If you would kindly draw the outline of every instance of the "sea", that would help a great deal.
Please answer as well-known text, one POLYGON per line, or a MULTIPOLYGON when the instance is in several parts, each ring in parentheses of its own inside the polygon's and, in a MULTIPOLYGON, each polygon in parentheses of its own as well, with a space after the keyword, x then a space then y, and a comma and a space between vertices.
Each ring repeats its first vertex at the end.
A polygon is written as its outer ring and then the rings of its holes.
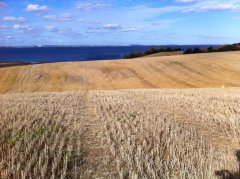
POLYGON ((124 55, 134 52, 143 52, 149 49, 154 48, 165 47, 180 48, 183 50, 190 48, 207 48, 211 46, 217 47, 221 45, 168 45, 164 46, 160 45, 158 46, 154 45, 150 46, 136 45, 132 45, 130 46, 73 46, 75 47, 66 46, 62 47, 62 46, 27 47, 0 47, 0 62, 14 62, 37 63, 61 62, 76 61, 87 61, 104 60, 108 60, 123 59, 124 55))

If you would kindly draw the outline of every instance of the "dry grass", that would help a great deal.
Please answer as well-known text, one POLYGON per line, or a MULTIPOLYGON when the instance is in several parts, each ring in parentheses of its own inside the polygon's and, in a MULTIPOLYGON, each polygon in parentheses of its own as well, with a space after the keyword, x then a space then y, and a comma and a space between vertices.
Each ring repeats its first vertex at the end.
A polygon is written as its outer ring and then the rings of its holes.
POLYGON ((110 149, 120 178, 197 178, 215 178, 215 172, 224 169, 229 169, 233 171, 237 171, 237 164, 234 153, 239 149, 240 125, 238 117, 240 112, 240 96, 237 90, 227 91, 214 89, 212 90, 195 90, 185 91, 178 90, 174 91, 170 90, 163 91, 155 90, 123 91, 119 93, 113 92, 106 92, 103 94, 96 94, 97 101, 100 101, 98 105, 100 118, 103 122, 105 127, 106 142, 110 149))
POLYGON ((167 56, 157 57, 146 57, 137 59, 125 60, 82 62, 56 63, 50 64, 32 65, 17 67, 0 68, 0 93, 29 92, 38 92, 51 91, 55 92, 64 91, 68 91, 101 89, 105 90, 118 89, 154 88, 178 88, 219 87, 223 86, 228 87, 233 87, 240 86, 240 52, 226 52, 222 53, 218 53, 186 55, 167 56))
POLYGON ((0 151, 1 171, 0 178, 10 177, 15 178, 62 178, 142 178, 182 178, 211 179, 216 177, 215 173, 226 169, 225 174, 235 174, 238 170, 238 164, 234 154, 240 147, 240 95, 239 88, 234 89, 151 90, 92 91, 84 92, 16 94, 0 95, 0 102, 0 151))
POLYGON ((176 52, 172 51, 174 52, 161 52, 148 55, 144 56, 147 57, 156 57, 167 56, 182 55, 183 55, 183 52, 181 51, 174 51, 176 52))
POLYGON ((74 95, 52 95, 45 94, 41 95, 25 95, 20 97, 16 96, 1 96, 0 113, 0 152, 0 178, 78 178, 84 172, 82 168, 87 152, 84 145, 84 136, 86 132, 84 128, 78 127, 81 123, 82 108, 83 96, 82 94, 74 95), (76 105, 79 111, 72 111, 76 105), (70 102, 74 96, 75 100, 75 103, 70 102))

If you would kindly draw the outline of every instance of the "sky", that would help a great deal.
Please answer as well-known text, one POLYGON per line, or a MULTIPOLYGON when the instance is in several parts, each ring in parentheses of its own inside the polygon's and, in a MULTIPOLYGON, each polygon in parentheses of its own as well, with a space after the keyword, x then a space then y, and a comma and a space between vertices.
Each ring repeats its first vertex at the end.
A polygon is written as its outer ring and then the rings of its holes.
POLYGON ((52 45, 128 45, 139 44, 143 45, 196 44, 219 44, 240 43, 240 0, 0 0, 0 46, 52 45))

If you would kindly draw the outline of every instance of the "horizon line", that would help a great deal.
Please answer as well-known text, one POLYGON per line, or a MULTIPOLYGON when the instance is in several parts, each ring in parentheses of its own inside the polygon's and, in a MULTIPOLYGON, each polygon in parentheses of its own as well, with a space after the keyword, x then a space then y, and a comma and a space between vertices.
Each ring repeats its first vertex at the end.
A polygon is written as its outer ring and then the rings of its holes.
POLYGON ((161 44, 161 45, 154 44, 148 45, 150 44, 143 45, 145 44, 138 44, 122 45, 4 45, 0 46, 0 48, 5 47, 35 47, 39 48, 44 47, 119 47, 123 46, 121 47, 136 46, 192 46, 197 45, 201 46, 208 45, 215 45, 213 46, 220 45, 224 45, 233 44, 231 43, 227 43, 229 44, 224 43, 226 44, 163 44, 165 45, 161 44))

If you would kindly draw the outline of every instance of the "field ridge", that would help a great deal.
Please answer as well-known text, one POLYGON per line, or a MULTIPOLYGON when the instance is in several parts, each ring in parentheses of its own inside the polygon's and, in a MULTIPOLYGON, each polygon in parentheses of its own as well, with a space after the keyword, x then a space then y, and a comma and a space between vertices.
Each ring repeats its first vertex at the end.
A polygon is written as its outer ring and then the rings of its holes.
POLYGON ((10 67, 0 68, 0 93, 44 92, 50 91, 54 92, 86 90, 101 90, 158 88, 208 88, 214 87, 218 88, 223 87, 240 87, 240 52, 220 52, 218 53, 210 53, 186 55, 167 56, 155 57, 148 57, 126 60, 113 60, 81 62, 69 62, 59 63, 39 64, 15 67, 10 67))

